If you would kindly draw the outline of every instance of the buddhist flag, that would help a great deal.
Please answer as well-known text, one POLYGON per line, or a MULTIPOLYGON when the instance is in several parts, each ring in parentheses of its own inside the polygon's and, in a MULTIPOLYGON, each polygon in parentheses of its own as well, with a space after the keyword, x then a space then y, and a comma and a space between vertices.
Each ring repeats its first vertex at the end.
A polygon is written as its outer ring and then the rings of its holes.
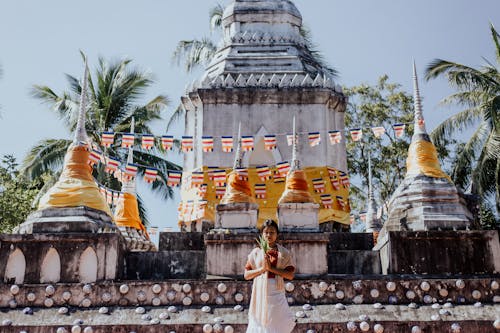
POLYGON ((182 176, 182 172, 180 171, 168 171, 168 175, 167 186, 172 187, 176 187, 180 184, 182 176))
POLYGON ((323 179, 322 178, 318 178, 312 180, 314 191, 317 193, 324 193, 325 191, 325 183, 323 179))
POLYGON ((337 172, 335 168, 329 167, 327 167, 328 173, 330 178, 336 177, 337 176, 337 172))
POLYGON ((381 136, 385 134, 386 131, 384 127, 382 127, 378 126, 380 127, 372 127, 372 131, 373 131, 375 137, 377 138, 381 138, 381 136))
POLYGON ((341 171, 340 174, 340 180, 343 186, 346 188, 350 186, 349 178, 347 174, 346 173, 341 171))
POLYGON ((365 212, 361 212, 359 215, 361 221, 364 223, 366 222, 367 213, 365 212))
POLYGON ((154 146, 155 142, 155 138, 154 135, 148 134, 143 134, 142 137, 142 148, 147 150, 151 150, 154 146))
POLYGON ((279 173, 279 171, 275 171, 273 178, 273 182, 276 183, 278 183, 285 182, 286 178, 286 176, 279 173))
POLYGON ((201 184, 198 189, 198 196, 202 198, 205 198, 208 186, 208 185, 204 183, 205 184, 201 184))
POLYGON ((214 179, 214 173, 219 170, 219 167, 211 166, 209 166, 208 169, 208 174, 209 180, 213 181, 214 179))
POLYGON ((242 136, 241 141, 242 139, 242 150, 245 151, 253 151, 254 149, 254 137, 252 136, 242 136))
POLYGON ((356 128, 358 129, 352 129, 351 128, 350 133, 352 140, 356 142, 361 140, 362 136, 362 129, 360 128, 356 128))
POLYGON ((405 129, 406 125, 401 123, 398 123, 393 125, 393 129, 395 133, 396 138, 399 138, 403 136, 405 132, 405 129))
POLYGON ((267 195, 266 190, 266 184, 255 184, 255 197, 258 199, 266 199, 267 195))
POLYGON ((89 154, 89 161, 88 161, 91 166, 98 164, 101 159, 102 155, 102 152, 98 151, 99 150, 92 149, 89 154))
POLYGON ((200 187, 203 183, 204 179, 204 175, 203 171, 199 171, 195 172, 192 172, 191 179, 191 186, 194 187, 200 187))
POLYGON ((265 139, 264 137, 265 143, 265 149, 270 151, 276 149, 277 140, 276 139, 276 135, 265 135, 265 139))
POLYGON ((278 172, 281 175, 279 176, 285 177, 290 170, 290 163, 288 162, 281 162, 276 165, 278 172))
POLYGON ((329 131, 328 134, 329 134, 330 144, 333 145, 340 143, 342 139, 342 136, 340 131, 329 131))
POLYGON ((165 135, 161 137, 161 143, 163 148, 167 151, 168 151, 172 150, 173 146, 174 140, 173 136, 167 135, 165 135))
POLYGON ((243 181, 248 181, 248 169, 236 169, 234 170, 238 176, 239 179, 243 181))
POLYGON ((319 145, 321 141, 321 137, 319 132, 313 132, 308 134, 309 144, 312 147, 319 145))
POLYGON ((106 158, 106 163, 105 172, 111 174, 115 173, 118 169, 120 165, 120 160, 115 158, 109 157, 106 158))
POLYGON ((110 147, 113 145, 114 141, 114 132, 103 132, 101 138, 101 144, 106 147, 110 147))
POLYGON ((338 190, 340 186, 340 181, 339 183, 338 175, 336 169, 329 167, 328 168, 329 176, 331 184, 334 190, 338 190))
POLYGON ((122 134, 122 142, 121 147, 125 148, 129 148, 133 146, 134 145, 135 135, 132 133, 126 133, 122 134))
POLYGON ((214 182, 216 186, 225 186, 226 182, 226 171, 221 169, 220 170, 216 170, 213 172, 213 176, 214 182))
POLYGON ((342 196, 336 196, 337 203, 338 203, 340 208, 343 210, 344 210, 345 206, 346 206, 344 200, 342 196))
MULTIPOLYGON (((294 135, 292 134, 287 134, 287 142, 288 146, 292 146, 294 142, 294 135)), ((296 137, 297 139, 297 136, 296 137)))
POLYGON ((321 202, 323 205, 325 209, 331 209, 333 204, 333 200, 331 195, 329 194, 323 194, 325 195, 321 195, 321 202))
POLYGON ((193 151, 194 143, 193 137, 191 136, 182 136, 181 146, 181 150, 184 152, 188 152, 193 151))
POLYGON ((224 196, 226 189, 226 187, 224 186, 216 186, 215 195, 216 195, 216 199, 222 199, 223 195, 224 196))
POLYGON ((202 139, 202 144, 203 152, 213 152, 214 148, 214 140, 212 136, 203 136, 202 139))
POLYGON ((350 215, 350 224, 352 225, 355 221, 355 216, 354 215, 350 215))
POLYGON ((124 177, 128 180, 131 180, 136 177, 138 170, 138 166, 134 164, 127 164, 125 167, 124 177))
POLYGON ((148 183, 152 183, 155 181, 156 181, 158 174, 158 170, 153 168, 146 168, 144 175, 144 180, 148 183))
POLYGON ((221 140, 222 146, 222 151, 225 152, 233 152, 233 137, 229 136, 222 136, 221 140))
POLYGON ((257 169, 257 173, 261 181, 264 181, 269 180, 272 178, 272 174, 270 169, 269 166, 257 166, 256 171, 257 169))

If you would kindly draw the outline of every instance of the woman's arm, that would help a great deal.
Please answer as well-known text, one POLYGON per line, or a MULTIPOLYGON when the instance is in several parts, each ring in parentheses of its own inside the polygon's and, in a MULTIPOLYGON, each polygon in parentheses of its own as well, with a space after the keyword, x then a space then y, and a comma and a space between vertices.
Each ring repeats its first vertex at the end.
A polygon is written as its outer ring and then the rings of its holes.
POLYGON ((259 268, 252 270, 245 269, 245 271, 244 276, 245 280, 251 280, 258 276, 259 276, 265 272, 264 268, 262 267, 260 268, 259 268))
POLYGON ((274 274, 279 275, 285 279, 289 280, 293 280, 294 276, 294 270, 280 269, 273 267, 271 267, 269 271, 274 274))

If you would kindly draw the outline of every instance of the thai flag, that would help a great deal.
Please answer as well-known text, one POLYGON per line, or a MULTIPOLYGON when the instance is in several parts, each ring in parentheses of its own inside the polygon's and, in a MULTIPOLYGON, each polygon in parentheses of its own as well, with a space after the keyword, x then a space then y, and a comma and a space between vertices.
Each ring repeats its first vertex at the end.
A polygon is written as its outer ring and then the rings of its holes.
POLYGON ((395 133, 396 138, 399 138, 403 136, 405 132, 405 129, 406 125, 401 123, 398 123, 393 125, 393 129, 395 133))
POLYGON ((381 136, 385 134, 386 131, 384 127, 372 127, 372 131, 373 131, 375 137, 377 138, 381 138, 381 136))
POLYGON ((125 178, 129 180, 134 179, 132 178, 136 177, 138 170, 138 166, 134 164, 127 164, 125 167, 125 178))
POLYGON ((340 180, 343 186, 345 187, 349 187, 350 185, 349 179, 348 175, 344 172, 341 171, 340 174, 340 180))
POLYGON ((352 140, 356 142, 361 140, 363 133, 361 128, 356 128, 358 129, 351 129, 350 132, 352 140))
POLYGON ((333 200, 331 195, 329 194, 323 194, 325 195, 321 195, 321 201, 325 209, 331 209, 333 204, 333 200))
POLYGON ((321 141, 321 137, 319 132, 313 132, 308 134, 309 144, 312 147, 319 145, 321 141))
POLYGON ((214 182, 216 186, 225 186, 226 182, 226 176, 227 178, 226 171, 221 169, 222 170, 215 170, 213 174, 214 182))
POLYGON ((118 169, 120 165, 120 160, 115 158, 109 157, 106 158, 106 163, 105 172, 112 174, 116 172, 118 169))
POLYGON ((194 143, 193 136, 182 136, 181 146, 181 150, 184 152, 188 152, 193 151, 193 147, 194 143))
POLYGON ((125 148, 129 148, 133 146, 134 145, 135 135, 132 133, 126 133, 122 134, 122 142, 121 147, 125 148))
POLYGON ((168 175, 167 186, 172 187, 176 187, 180 184, 182 176, 182 172, 180 171, 168 171, 168 175))
POLYGON ((163 135, 161 139, 162 147, 167 151, 172 150, 173 146, 174 140, 173 136, 167 135, 163 135))
POLYGON ((201 170, 201 172, 193 172, 191 178, 191 183, 192 187, 198 187, 202 185, 204 180, 204 174, 201 170))
POLYGON ((158 170, 153 168, 146 168, 144 175, 144 180, 148 183, 152 183, 157 180, 158 174, 158 170))
POLYGON ((255 197, 259 199, 266 199, 267 195, 266 188, 266 184, 255 184, 255 197))
POLYGON ((324 193, 325 191, 325 183, 323 179, 322 178, 318 178, 312 180, 314 191, 317 193, 324 193))
POLYGON ((147 134, 143 134, 142 137, 142 148, 147 150, 151 150, 154 146, 155 142, 155 138, 154 135, 147 134))
POLYGON ((89 154, 89 161, 88 161, 91 166, 98 164, 102 157, 102 152, 98 151, 99 150, 92 149, 89 154))
POLYGON ((222 144, 222 151, 225 152, 233 152, 233 146, 234 142, 233 137, 229 136, 222 136, 221 140, 222 144))
POLYGON ((101 144, 105 147, 110 147, 113 145, 114 141, 114 132, 103 132, 101 138, 101 144))
POLYGON ((253 151, 254 149, 254 137, 252 136, 242 136, 241 141, 242 139, 242 147, 243 151, 253 151))
POLYGON ((290 170, 290 163, 288 162, 281 162, 276 165, 278 172, 279 173, 281 177, 285 177, 290 170))
POLYGON ((276 149, 277 142, 276 137, 276 135, 265 135, 264 139, 265 141, 265 149, 270 151, 276 149))
POLYGON ((224 196, 226 189, 226 187, 224 186, 216 186, 215 195, 216 195, 216 199, 222 199, 223 195, 224 196))
POLYGON ((329 134, 330 144, 333 145, 340 143, 342 139, 342 136, 340 131, 329 131, 328 134, 329 134))
POLYGON ((243 181, 248 181, 249 177, 248 176, 249 174, 248 169, 236 169, 234 170, 238 176, 239 179, 243 181))
POLYGON ((257 169, 257 173, 261 181, 264 181, 269 180, 272 178, 272 174, 270 169, 269 166, 257 166, 256 171, 257 169))
POLYGON ((212 136, 203 136, 202 139, 202 144, 203 152, 213 152, 214 148, 214 140, 212 136))

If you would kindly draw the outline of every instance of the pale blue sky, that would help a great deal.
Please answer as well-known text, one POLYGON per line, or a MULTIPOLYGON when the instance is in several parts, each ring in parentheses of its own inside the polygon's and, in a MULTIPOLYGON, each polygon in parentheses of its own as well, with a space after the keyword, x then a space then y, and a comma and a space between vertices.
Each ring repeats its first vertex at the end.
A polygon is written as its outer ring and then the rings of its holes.
MULTIPOLYGON (((20 160, 36 141, 47 138, 65 138, 69 136, 58 119, 49 109, 28 95, 32 84, 47 84, 58 92, 66 88, 65 73, 81 76, 82 66, 78 50, 82 48, 89 56, 91 66, 99 55, 109 58, 129 57, 139 66, 153 73, 157 81, 146 98, 159 94, 167 94, 176 104, 186 85, 200 73, 189 76, 169 62, 178 40, 210 35, 208 24, 208 10, 217 2, 210 0, 141 0, 92 0, 80 1, 58 0, 3 0, 0 5, 0 62, 4 73, 0 83, 0 155, 13 154, 20 160)), ((393 0, 295 0, 316 43, 328 62, 340 72, 339 84, 350 86, 365 82, 374 83, 379 76, 385 73, 411 91, 411 64, 414 57, 422 80, 425 65, 437 57, 477 66, 482 64, 481 55, 493 59, 493 50, 489 32, 489 21, 500 28, 500 2, 496 0, 421 0, 415 1, 393 0)), ((451 92, 446 83, 440 80, 420 83, 429 130, 455 110, 438 107, 438 101, 451 92)), ((177 201, 165 204, 141 189, 148 202, 151 220, 160 227, 176 226, 175 208, 177 201)), ((157 135, 163 134, 167 122, 160 122, 154 127, 157 135)), ((183 133, 180 122, 174 135, 183 133)), ((180 157, 175 153, 171 158, 180 162, 180 157)))

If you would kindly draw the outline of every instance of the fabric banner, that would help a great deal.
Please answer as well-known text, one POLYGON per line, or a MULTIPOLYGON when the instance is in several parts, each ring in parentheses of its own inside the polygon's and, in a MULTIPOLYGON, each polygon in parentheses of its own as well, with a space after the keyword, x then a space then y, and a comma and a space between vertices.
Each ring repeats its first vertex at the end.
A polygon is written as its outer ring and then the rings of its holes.
POLYGON ((267 135, 264 137, 265 143, 265 149, 270 151, 276 149, 277 142, 276 137, 276 135, 267 135))
POLYGON ((167 151, 168 151, 172 150, 173 146, 174 140, 173 136, 169 136, 165 135, 161 137, 161 141, 163 149, 164 149, 167 151))
POLYGON ((147 134, 143 134, 142 139, 142 144, 141 146, 143 149, 150 150, 154 147, 155 141, 155 139, 154 135, 147 134))

